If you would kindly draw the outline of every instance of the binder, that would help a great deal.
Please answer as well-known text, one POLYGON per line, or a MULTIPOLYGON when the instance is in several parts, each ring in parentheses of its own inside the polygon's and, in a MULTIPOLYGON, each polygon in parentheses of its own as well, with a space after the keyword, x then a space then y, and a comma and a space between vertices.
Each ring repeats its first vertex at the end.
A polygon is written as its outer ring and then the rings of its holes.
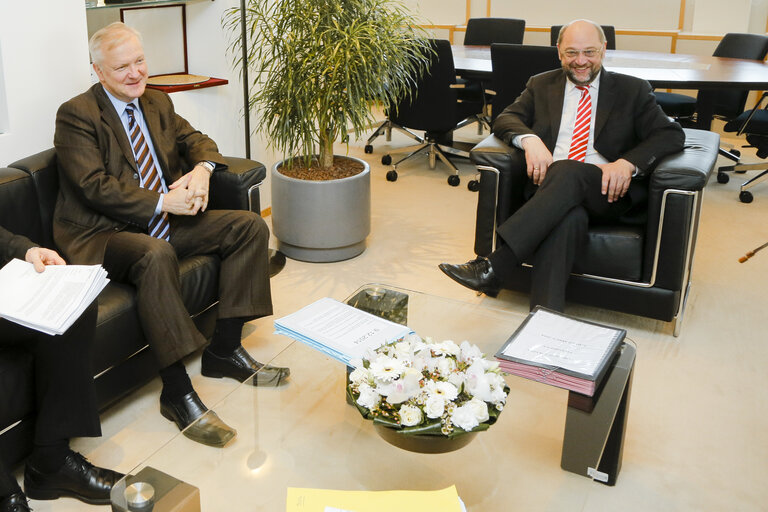
POLYGON ((541 307, 536 307, 497 352, 495 356, 502 370, 514 375, 570 390, 589 396, 593 396, 615 358, 626 335, 626 330, 583 320, 541 307))

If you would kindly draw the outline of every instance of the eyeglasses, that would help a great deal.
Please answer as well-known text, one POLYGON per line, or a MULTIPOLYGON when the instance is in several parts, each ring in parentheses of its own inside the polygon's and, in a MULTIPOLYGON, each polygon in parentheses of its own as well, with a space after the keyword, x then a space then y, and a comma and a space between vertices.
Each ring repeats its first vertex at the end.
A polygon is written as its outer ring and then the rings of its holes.
POLYGON ((568 49, 563 52, 566 57, 570 59, 575 59, 581 54, 588 58, 593 58, 600 54, 600 49, 594 48, 587 48, 589 49, 580 50, 568 49))

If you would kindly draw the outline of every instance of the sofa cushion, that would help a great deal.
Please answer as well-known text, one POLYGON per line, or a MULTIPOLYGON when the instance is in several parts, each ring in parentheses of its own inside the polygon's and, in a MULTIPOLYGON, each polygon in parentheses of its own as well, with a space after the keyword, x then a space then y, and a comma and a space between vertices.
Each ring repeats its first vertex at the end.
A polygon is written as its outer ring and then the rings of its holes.
POLYGON ((604 226, 590 226, 584 257, 577 257, 574 267, 575 273, 596 275, 604 277, 633 281, 640 281, 642 274, 642 262, 645 226, 606 225, 604 226))

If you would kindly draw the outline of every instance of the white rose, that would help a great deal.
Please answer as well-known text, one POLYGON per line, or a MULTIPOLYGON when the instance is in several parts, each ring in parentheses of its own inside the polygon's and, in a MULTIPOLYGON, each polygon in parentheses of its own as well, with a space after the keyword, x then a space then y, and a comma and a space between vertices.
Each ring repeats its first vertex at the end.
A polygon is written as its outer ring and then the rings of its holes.
POLYGON ((405 341, 395 343, 394 348, 394 357, 401 359, 410 359, 411 355, 411 344, 405 341))
POLYGON ((457 367, 456 363, 453 359, 449 358, 439 358, 437 365, 437 370, 441 375, 446 377, 452 373, 457 367))
POLYGON ((461 387, 465 381, 465 372, 455 372, 450 374, 447 378, 448 382, 454 385, 457 389, 461 389, 461 387))
POLYGON ((455 408, 451 416, 451 422, 455 425, 466 431, 470 431, 476 427, 479 423, 472 409, 466 405, 455 408))
POLYGON ((350 373, 349 378, 350 382, 354 385, 359 385, 365 382, 369 382, 370 376, 370 372, 362 366, 360 366, 350 373))
POLYGON ((380 399, 380 395, 376 391, 376 390, 367 384, 361 384, 359 388, 360 394, 357 400, 357 404, 370 410, 374 408, 379 403, 380 399))
POLYGON ((460 353, 460 349, 458 345, 454 342, 450 340, 447 340, 442 342, 434 344, 430 347, 432 351, 439 355, 443 355, 458 356, 460 353))
POLYGON ((422 415, 421 410, 417 407, 410 405, 403 405, 399 410, 400 415, 401 423, 406 426, 415 426, 421 423, 422 419, 422 415))
POLYGON ((489 418, 488 407, 485 402, 477 398, 473 398, 463 406, 470 409, 479 423, 486 422, 489 418))
POLYGON ((425 412, 428 418, 433 419, 440 418, 445 411, 445 401, 442 397, 436 396, 431 396, 427 398, 425 405, 425 412))

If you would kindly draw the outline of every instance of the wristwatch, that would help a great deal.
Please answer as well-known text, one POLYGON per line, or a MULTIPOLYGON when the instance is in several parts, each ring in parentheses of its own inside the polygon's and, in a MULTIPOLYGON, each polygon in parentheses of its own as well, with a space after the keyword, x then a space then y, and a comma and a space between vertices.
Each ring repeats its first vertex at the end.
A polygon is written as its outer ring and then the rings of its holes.
POLYGON ((203 166, 208 172, 212 174, 214 170, 214 166, 211 162, 205 161, 199 161, 197 165, 203 166))

